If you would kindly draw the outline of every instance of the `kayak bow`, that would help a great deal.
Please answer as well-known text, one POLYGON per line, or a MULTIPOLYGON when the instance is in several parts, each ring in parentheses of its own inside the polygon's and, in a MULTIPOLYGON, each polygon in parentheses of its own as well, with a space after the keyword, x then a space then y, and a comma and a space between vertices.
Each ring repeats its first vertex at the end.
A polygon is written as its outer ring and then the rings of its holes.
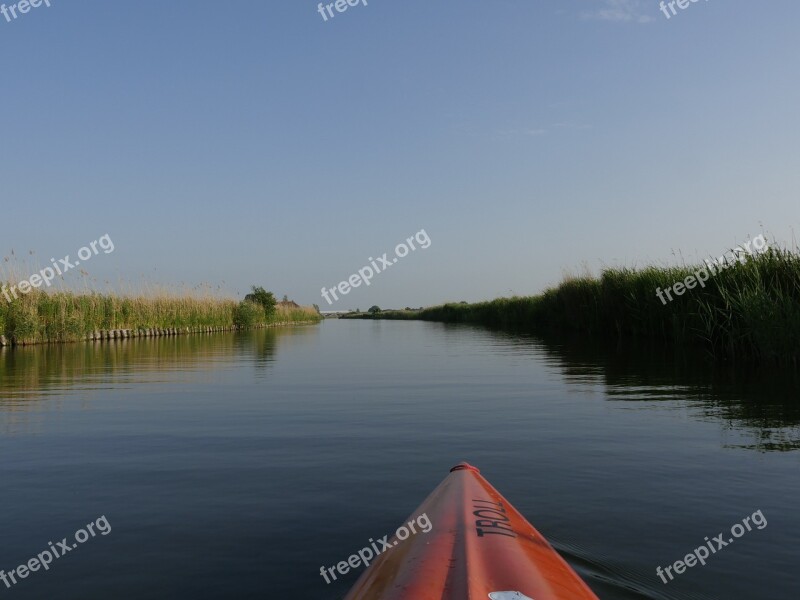
POLYGON ((453 467, 448 476, 428 497, 412 516, 427 514, 433 526, 429 533, 415 535, 404 541, 394 541, 390 550, 378 556, 354 585, 344 600, 524 600, 599 600, 596 596, 539 532, 481 475, 478 469, 465 462, 453 467))

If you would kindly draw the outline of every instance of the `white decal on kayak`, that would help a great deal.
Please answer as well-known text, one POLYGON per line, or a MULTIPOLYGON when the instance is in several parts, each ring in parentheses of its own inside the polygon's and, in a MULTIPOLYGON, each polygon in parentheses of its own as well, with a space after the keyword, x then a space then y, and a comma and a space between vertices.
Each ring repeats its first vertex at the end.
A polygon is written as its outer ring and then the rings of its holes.
POLYGON ((496 592, 489 593, 490 600, 535 600, 517 591, 500 591, 496 592))

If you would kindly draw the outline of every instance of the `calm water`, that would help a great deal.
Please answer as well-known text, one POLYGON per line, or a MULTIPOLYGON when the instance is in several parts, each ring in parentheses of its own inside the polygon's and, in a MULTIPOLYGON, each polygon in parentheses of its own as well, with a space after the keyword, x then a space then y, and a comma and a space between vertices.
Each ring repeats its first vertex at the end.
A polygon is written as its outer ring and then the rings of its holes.
POLYGON ((530 337, 475 328, 412 322, 328 321, 316 327, 32 349, 0 352, 0 504, 2 523, 0 569, 11 570, 104 514, 112 528, 8 589, 0 583, 0 598, 105 600, 257 598, 340 599, 358 576, 351 573, 329 586, 319 576, 320 567, 341 561, 373 539, 392 532, 459 460, 471 461, 557 547, 603 599, 797 599, 800 588, 797 565, 800 554, 800 405, 797 382, 714 373, 703 365, 662 353, 577 343, 555 344, 530 337), (656 566, 667 566, 759 509, 768 521, 665 586, 655 574, 656 566))

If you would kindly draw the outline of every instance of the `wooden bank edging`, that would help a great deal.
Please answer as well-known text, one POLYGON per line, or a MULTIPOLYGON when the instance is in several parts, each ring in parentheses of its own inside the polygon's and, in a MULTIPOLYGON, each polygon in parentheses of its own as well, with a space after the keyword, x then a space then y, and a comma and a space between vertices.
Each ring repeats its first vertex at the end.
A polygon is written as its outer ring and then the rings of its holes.
POLYGON ((79 340, 45 340, 41 341, 10 338, 0 334, 0 347, 8 347, 66 343, 83 341, 101 342, 137 338, 165 337, 198 333, 211 333, 241 331, 289 325, 315 324, 321 322, 316 320, 305 320, 303 321, 282 321, 257 325, 251 327, 223 326, 188 327, 152 328, 96 330, 79 340))

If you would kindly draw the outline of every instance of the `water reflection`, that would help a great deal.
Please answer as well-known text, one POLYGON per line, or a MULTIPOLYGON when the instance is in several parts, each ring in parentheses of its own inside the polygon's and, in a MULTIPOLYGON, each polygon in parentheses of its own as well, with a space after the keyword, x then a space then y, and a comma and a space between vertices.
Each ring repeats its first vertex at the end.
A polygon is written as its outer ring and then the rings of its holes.
POLYGON ((20 413, 30 413, 45 409, 39 401, 48 399, 47 410, 58 409, 64 395, 114 388, 126 388, 134 384, 186 382, 196 383, 203 374, 233 365, 252 364, 260 377, 265 377, 275 361, 279 345, 299 336, 314 334, 311 327, 261 329, 246 333, 196 334, 172 337, 129 339, 100 342, 0 348, 0 410, 7 416, 7 423, 21 424, 13 415, 20 413))
POLYGON ((712 364, 704 355, 681 348, 671 348, 661 345, 606 343, 581 337, 549 337, 511 331, 490 331, 501 347, 511 348, 515 353, 544 354, 546 362, 578 393, 601 393, 608 401, 629 403, 644 408, 665 402, 690 411, 692 418, 712 420, 719 423, 726 438, 722 441, 725 447, 755 450, 762 452, 779 451, 786 452, 800 449, 800 380, 797 373, 773 370, 761 371, 712 364))
MULTIPOLYGON (((766 452, 800 450, 800 383, 797 374, 730 369, 712 365, 703 356, 661 346, 604 343, 579 337, 565 338, 535 336, 525 332, 487 330, 483 332, 493 352, 515 360, 539 360, 556 371, 575 393, 594 394, 607 401, 625 403, 637 408, 673 406, 690 412, 692 418, 712 420, 722 427, 724 446, 766 452)), ((117 341, 0 349, 0 409, 5 415, 5 434, 36 423, 20 416, 45 410, 58 410, 65 396, 83 392, 86 408, 91 407, 92 397, 85 392, 150 383, 196 382, 216 370, 250 363, 257 379, 267 378, 276 358, 279 346, 320 333, 316 326, 257 330, 246 334, 223 333, 121 340, 117 341), (53 401, 40 407, 43 398, 53 401)), ((471 326, 442 324, 445 344, 462 342, 462 330, 471 326)))

